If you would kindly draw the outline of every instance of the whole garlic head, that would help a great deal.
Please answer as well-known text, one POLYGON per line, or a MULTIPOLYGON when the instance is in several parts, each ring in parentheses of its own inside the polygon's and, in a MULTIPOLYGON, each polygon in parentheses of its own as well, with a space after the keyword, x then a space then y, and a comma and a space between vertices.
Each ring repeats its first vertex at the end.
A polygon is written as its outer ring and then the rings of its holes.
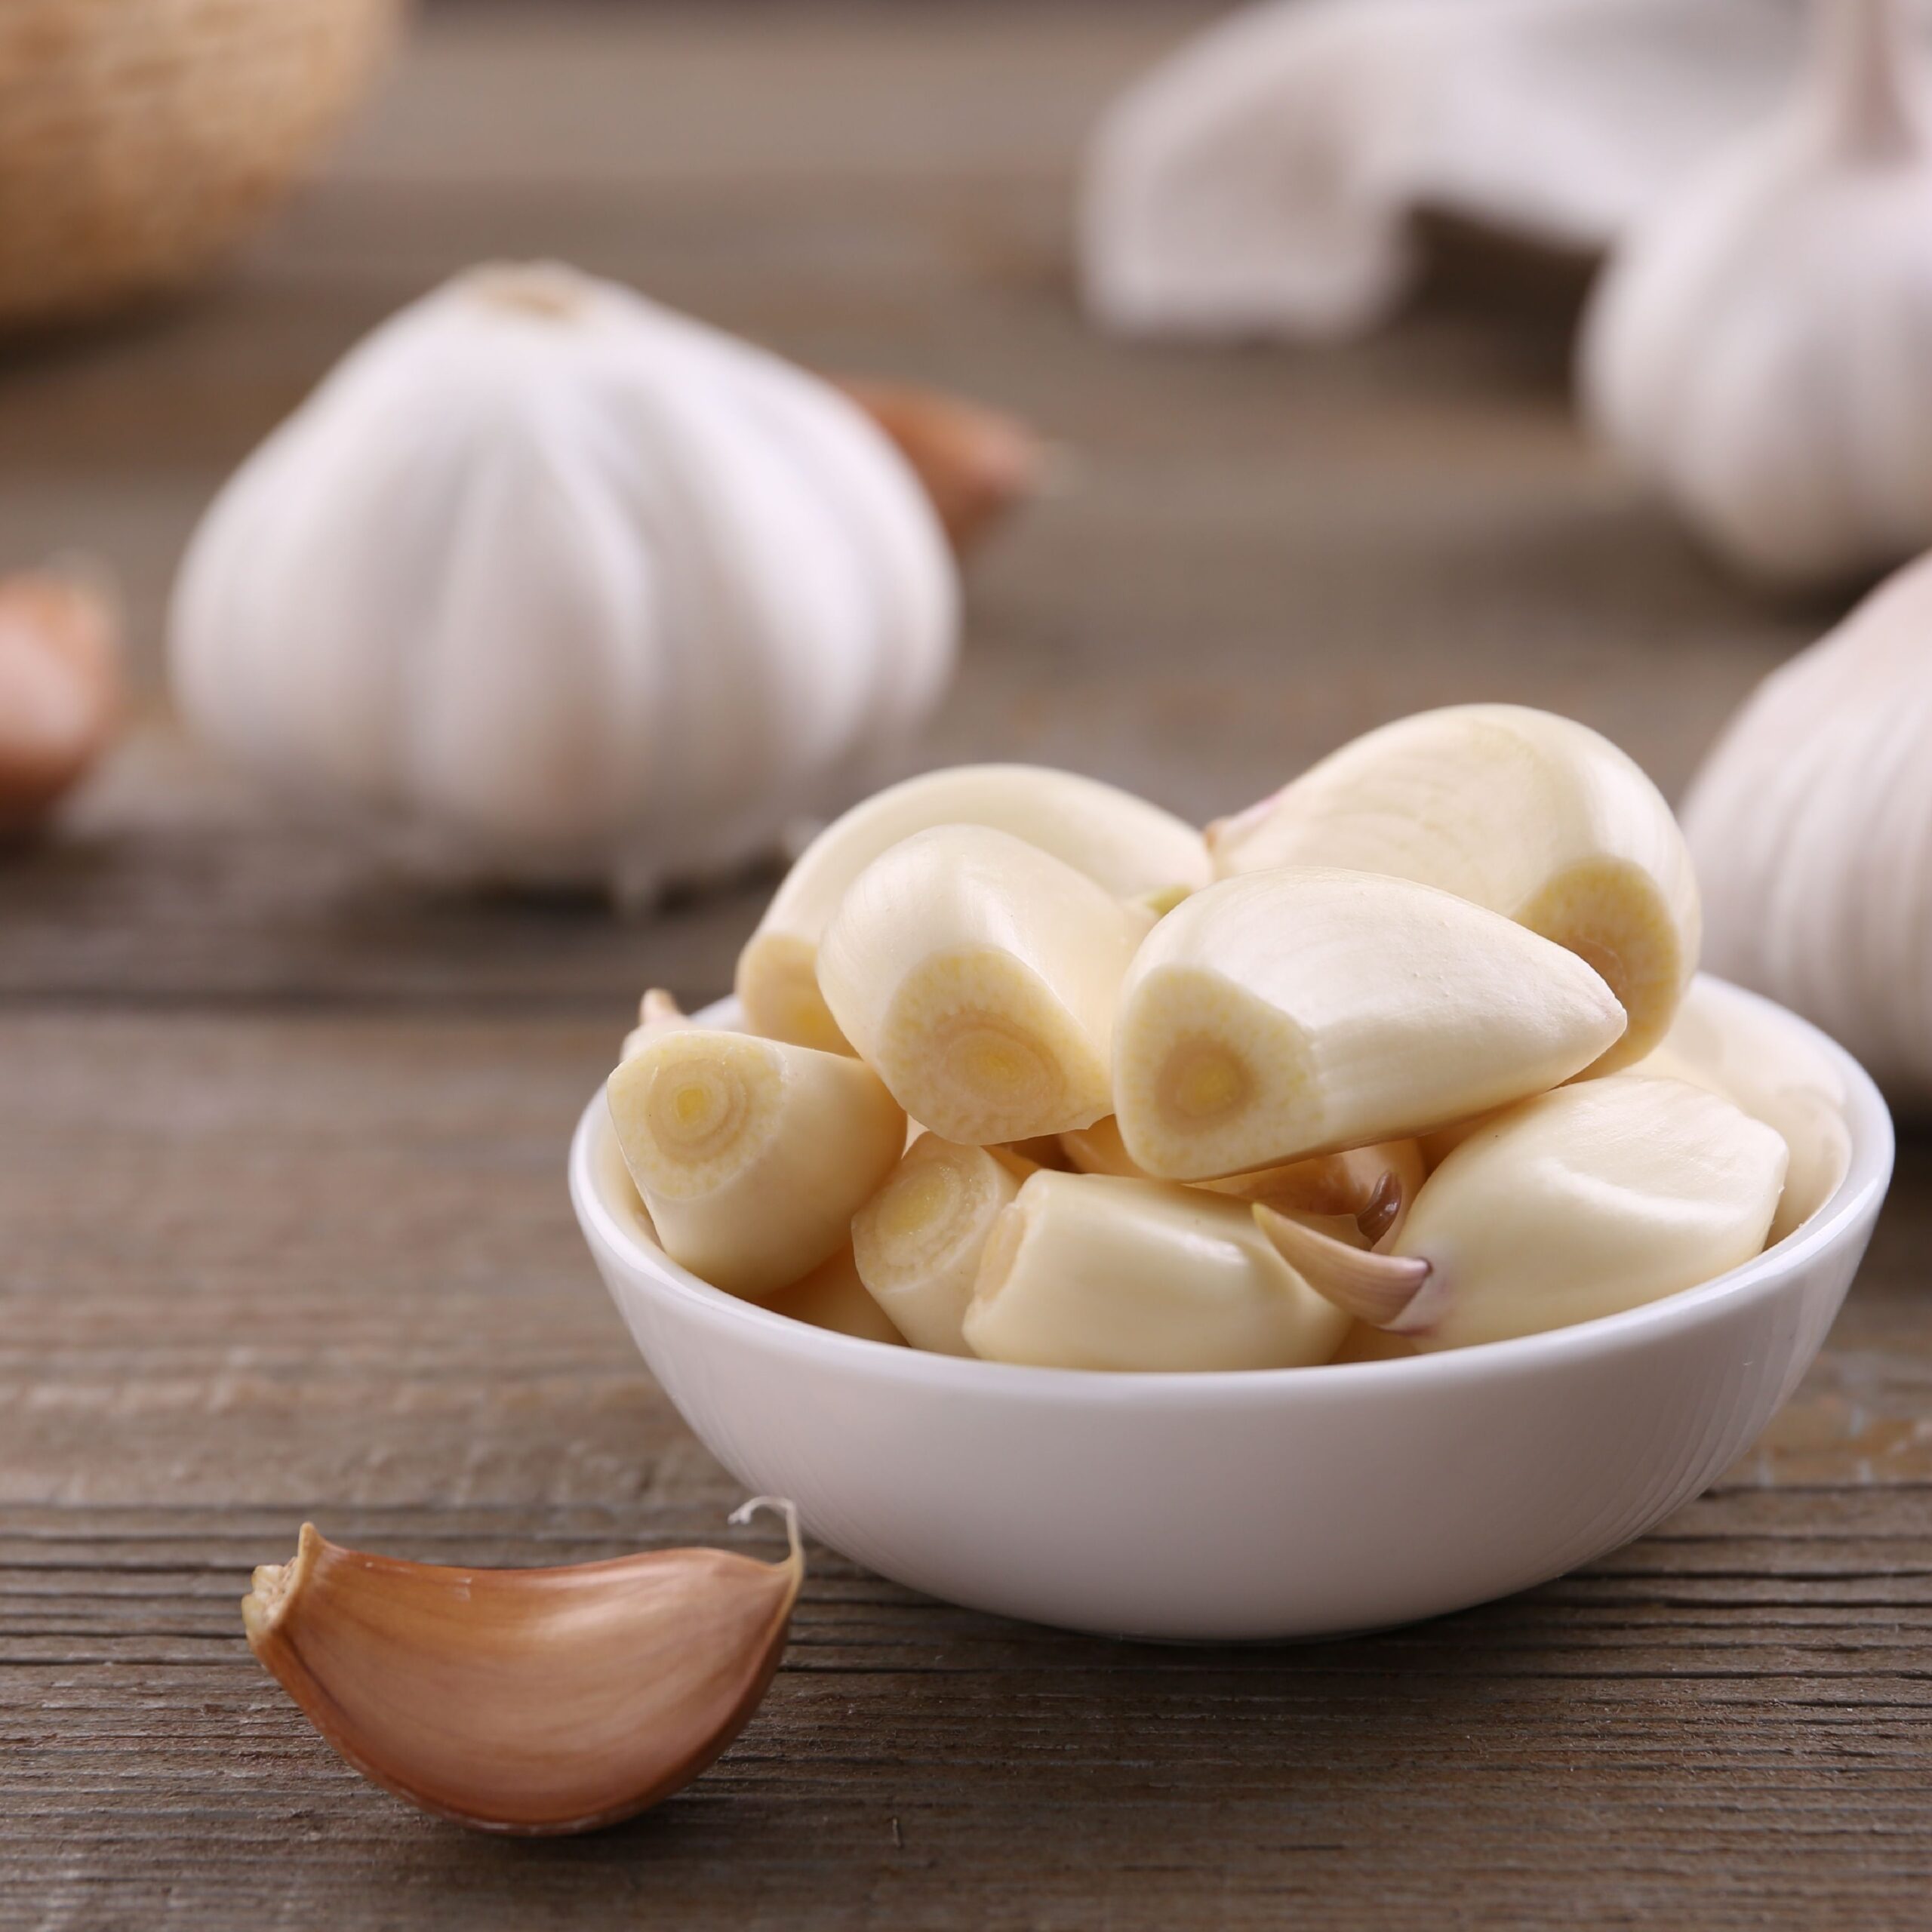
POLYGON ((771 841, 788 817, 844 802, 933 709, 949 675, 957 625, 958 581, 939 522, 906 460, 859 407, 828 384, 771 354, 605 283, 552 264, 472 270, 398 314, 357 347, 226 485, 194 537, 176 588, 171 626, 173 689, 192 726, 281 790, 382 827, 398 853, 443 872, 512 881, 602 880, 627 897, 742 860, 771 841))
POLYGON ((1705 889, 1705 960, 1712 970, 1773 997, 1822 1026, 1864 1062, 1897 1105, 1924 1113, 1932 1108, 1932 558, 1909 566, 1872 594, 1835 631, 1767 678, 1727 727, 1694 783, 1684 805, 1684 830, 1705 889))
POLYGON ((1657 485, 1713 548, 1747 575, 1780 586, 1832 583, 1895 563, 1932 541, 1932 158, 1915 53, 1895 0, 1813 0, 1815 48, 1806 86, 1786 115, 1690 183, 1615 254, 1585 321, 1580 377, 1587 412, 1633 469, 1657 485))

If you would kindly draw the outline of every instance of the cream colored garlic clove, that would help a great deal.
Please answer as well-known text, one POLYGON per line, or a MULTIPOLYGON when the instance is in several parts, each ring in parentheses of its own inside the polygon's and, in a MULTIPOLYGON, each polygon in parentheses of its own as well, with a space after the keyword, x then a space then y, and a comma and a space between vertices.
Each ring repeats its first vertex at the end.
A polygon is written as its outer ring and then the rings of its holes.
POLYGON ((1211 871, 1200 832, 1157 807, 1094 779, 1046 768, 999 764, 957 767, 927 774, 884 789, 847 812, 814 839, 786 875, 738 961, 735 989, 754 1031, 831 1051, 851 1051, 824 1003, 815 971, 819 942, 848 887, 872 862, 912 834, 947 824, 986 826, 1027 841, 1079 871, 1120 900, 1207 882, 1211 871))
POLYGON ((853 1251, 858 1275, 875 1300, 915 1346, 934 1352, 970 1356, 961 1325, 971 1297, 983 1249, 997 1217, 1017 1196, 1032 1163, 1011 1161, 1008 1150, 961 1145, 927 1134, 915 1143, 877 1194, 858 1211, 852 1221, 853 1251))
POLYGON ((1291 1367, 1326 1361, 1341 1342, 1349 1318, 1312 1291, 1260 1235, 1245 1204, 1196 1190, 1143 1180, 1041 1171, 1028 1180, 993 1226, 963 1325, 965 1340, 979 1356, 1002 1361, 1096 1370, 1172 1371, 1291 1367))
POLYGON ((790 1555, 774 1565, 722 1550, 686 1548, 549 1570, 491 1570, 420 1564, 341 1549, 306 1524, 291 1562, 258 1567, 242 1607, 249 1646, 332 1746, 358 1772, 424 1810, 480 1829, 521 1835, 580 1832, 618 1822, 666 1798, 706 1770, 744 1727, 776 1672, 804 1569, 795 1511, 780 1502, 791 1534, 790 1555))
MULTIPOLYGON (((1770 675, 1739 709, 1694 778, 1684 808, 1687 832, 1706 881, 1711 968, 1803 1014, 1847 1047, 1875 1075, 1897 1110, 1920 1117, 1932 1112, 1932 561, 1921 560, 1896 574, 1822 640, 1770 675)), ((1804 1072, 1790 1084, 1815 1089, 1829 1072, 1804 1072)), ((1838 1096, 1826 1092, 1820 1119, 1828 1121, 1838 1096)))
POLYGON ((906 1346, 907 1339, 868 1288, 857 1266, 852 1249, 848 1244, 801 1280, 766 1298, 762 1305, 771 1311, 816 1327, 890 1346, 906 1346))
POLYGON ((1315 1288, 1364 1321, 1408 1337, 1426 1350, 1537 1334, 1635 1307, 1700 1284, 1747 1260, 1763 1248, 1786 1173, 1787 1151, 1780 1135, 1715 1094, 1672 1079, 1625 1075, 1546 1093, 1503 1112, 1451 1154, 1426 1183, 1389 1252, 1362 1254, 1260 1205, 1255 1218, 1283 1256, 1315 1288))
POLYGON ((1119 901, 1081 872, 1026 841, 984 826, 948 825, 915 834, 894 846, 861 872, 844 894, 817 950, 818 983, 836 1024, 909 1114, 946 1139, 976 1145, 1010 1143, 1088 1124, 1109 1110, 1109 1055, 1115 1000, 1140 930, 1119 901))
POLYGON ((109 600, 85 581, 51 571, 23 573, 0 580, 0 836, 22 830, 35 821, 85 774, 112 738, 123 706, 116 612, 109 600))
POLYGON ((1417 713, 1374 731, 1335 752, 1269 798, 1208 829, 1208 844, 1223 876, 1286 865, 1321 865, 1386 874, 1440 888, 1499 913, 1578 954, 1607 980, 1629 1014, 1629 1026, 1592 1071, 1603 1073, 1640 1057, 1661 1039, 1697 966, 1701 926, 1697 884, 1684 838, 1666 801, 1638 766, 1607 739, 1574 721, 1521 706, 1472 705, 1417 713))
POLYGON ((848 1238, 851 1217, 895 1167, 905 1141, 906 1117, 875 1074, 852 1057, 712 1029, 692 1027, 663 1032, 620 1065, 606 1082, 610 1113, 625 1160, 667 1254, 716 1287, 758 1300, 795 1283, 835 1254, 848 1238))
POLYGON ((1625 240, 1600 283, 1583 329, 1579 378, 1587 414, 1629 468, 1668 497, 1705 541, 1745 575, 1780 586, 1826 585, 1866 576, 1932 543, 1932 323, 1924 291, 1932 275, 1932 155, 1921 67, 1899 0, 1811 0, 1814 44, 1803 87, 1785 111, 1689 180, 1625 240))
POLYGON ((1374 1142, 1404 1138, 1565 1080, 1598 1059, 1623 1031, 1624 1013, 1600 977, 1571 952, 1468 900, 1393 876, 1286 866, 1227 879, 1195 895, 1161 921, 1140 949, 1121 994, 1113 1073, 1118 1122, 1128 1153, 1146 1172, 1175 1180, 1226 1177, 1374 1142))
POLYGON ((638 1023, 626 1035, 619 1057, 621 1062, 633 1057, 653 1040, 669 1032, 691 1029, 700 1025, 685 1014, 673 995, 663 989, 652 988, 641 996, 638 1023))
POLYGON ((836 385, 867 412, 893 441, 920 478, 956 552, 967 554, 1013 510, 1039 490, 1046 463, 1046 451, 1030 429, 1015 417, 921 386, 872 379, 839 378, 836 385))

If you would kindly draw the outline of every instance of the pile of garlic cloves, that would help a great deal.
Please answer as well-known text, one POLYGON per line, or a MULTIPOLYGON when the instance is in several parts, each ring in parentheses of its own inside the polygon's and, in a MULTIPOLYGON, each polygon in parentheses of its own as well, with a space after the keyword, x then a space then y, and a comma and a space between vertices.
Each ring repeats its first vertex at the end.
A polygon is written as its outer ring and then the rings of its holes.
POLYGON ((740 960, 745 1032, 696 1024, 654 992, 607 1089, 623 1159, 663 1249, 712 1285, 825 1327, 963 1357, 1100 1371, 1294 1367, 1524 1335, 1638 1306, 1706 1280, 1758 1253, 1774 1223, 1792 1155, 1779 1115, 1685 1059, 1666 1039, 1697 962, 1700 905, 1685 843, 1666 802, 1629 758, 1583 725, 1519 706, 1475 705, 1404 718, 1345 746, 1271 798, 1201 832, 1140 799, 1075 775, 1018 765, 964 768, 907 780, 835 820, 800 857, 740 960))

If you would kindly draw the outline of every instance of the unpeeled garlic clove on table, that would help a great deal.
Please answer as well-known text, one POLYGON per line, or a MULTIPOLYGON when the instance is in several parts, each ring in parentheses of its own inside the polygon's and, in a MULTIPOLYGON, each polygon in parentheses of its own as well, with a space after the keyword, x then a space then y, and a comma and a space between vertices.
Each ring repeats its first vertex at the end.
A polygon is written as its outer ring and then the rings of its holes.
POLYGON ((79 579, 50 571, 27 572, 0 580, 0 836, 30 826, 83 775, 111 738, 122 706, 117 618, 109 599, 79 579))
POLYGON ((1696 970, 1702 926, 1697 882, 1684 839, 1666 802, 1641 768, 1605 737, 1576 721, 1528 707, 1488 704, 1442 708, 1395 721, 1343 746, 1268 799, 1208 829, 1217 872, 1229 876, 1280 866, 1327 866, 1389 875, 1439 888, 1498 913, 1577 954, 1602 976, 1626 1010, 1629 1026, 1590 1071, 1606 1072, 1641 1057, 1662 1038, 1696 970))
POLYGON ((1246 1204, 1198 1190, 1140 1180, 1041 1171, 1029 1180, 994 1223, 963 1325, 965 1340, 980 1357, 1003 1361, 1094 1370, 1171 1371, 1297 1367, 1327 1361, 1342 1342, 1349 1318, 1306 1283, 1262 1236, 1246 1204))
POLYGON ((1003 1149, 961 1145, 928 1134, 915 1142, 880 1190, 853 1217, 853 1250, 858 1274, 874 1299, 915 1346, 933 1352, 969 1356, 961 1327, 986 1244, 998 1214, 1017 1197, 1023 1182, 1039 1168, 1003 1149))
POLYGON ((770 1037, 833 1051, 852 1051, 825 1004, 816 976, 818 944, 847 890, 864 869, 894 845, 919 832, 951 824, 986 826, 1025 840, 1083 873, 1113 897, 1128 900, 1207 883, 1211 868, 1200 832, 1158 807, 1112 786, 1076 774, 1023 764, 983 764, 946 768, 905 780, 854 806, 815 837, 786 875, 737 961, 735 989, 752 1030, 770 1037))
POLYGON ((760 1300, 795 1282, 837 1253, 848 1239, 851 1217, 892 1171, 905 1143, 906 1117, 875 1073, 851 1057, 704 1027, 672 1027, 621 1063, 607 1081, 608 1103, 619 1145, 666 1254, 709 1283, 728 1292, 760 1300))
POLYGON ((1399 1236, 1385 1253, 1359 1254, 1261 1205, 1253 1211, 1285 1260, 1319 1291, 1361 1319, 1433 1350, 1532 1334, 1626 1310, 1697 1285, 1746 1261, 1763 1249, 1787 1171, 1783 1137, 1715 1094, 1677 1080, 1627 1074, 1547 1092, 1500 1112, 1453 1152, 1423 1186, 1399 1236))
POLYGON ((1219 1178, 1417 1134, 1564 1081, 1598 1058, 1623 1031, 1624 1012, 1600 977, 1574 954, 1466 900, 1398 878, 1323 869, 1286 867, 1226 879, 1195 895, 1161 921, 1140 948, 1121 992, 1115 1032, 1115 1100, 1125 1150, 1144 1171, 1172 1180, 1219 1178))
POLYGON ((778 1665, 804 1569, 795 1511, 778 1503, 787 1518, 792 1548, 785 1561, 770 1565, 731 1552, 693 1547, 549 1569, 494 1570, 425 1564, 341 1549, 306 1524, 292 1561, 258 1567, 242 1608, 249 1646, 333 1747, 364 1776, 428 1811, 485 1830, 528 1835, 583 1832, 620 1821, 669 1796, 705 1770, 736 1737, 758 1706, 778 1665))
POLYGON ((984 826, 948 825, 915 834, 894 845, 866 869, 846 891, 818 949, 818 981, 836 1024, 912 1117, 947 1140, 975 1145, 1011 1143, 1090 1124, 1109 1110, 1109 1057, 1116 997, 1142 928, 1118 900, 1082 872, 1026 841, 984 826))
POLYGON ((1783 112, 1708 164, 1624 240, 1600 281, 1583 328, 1578 374, 1586 414, 1633 472, 1656 486, 1718 553, 1748 577, 1787 588, 1846 582, 1907 558, 1932 541, 1932 315, 1924 293, 1932 274, 1932 135, 1909 14, 1896 0, 1811 0, 1814 47, 1802 88, 1783 112))
POLYGON ((1046 466, 1046 451, 1034 432, 1016 417, 923 386, 868 378, 840 377, 835 383, 876 422, 901 451, 924 488, 956 552, 965 555, 1005 516, 1039 489, 1046 466))

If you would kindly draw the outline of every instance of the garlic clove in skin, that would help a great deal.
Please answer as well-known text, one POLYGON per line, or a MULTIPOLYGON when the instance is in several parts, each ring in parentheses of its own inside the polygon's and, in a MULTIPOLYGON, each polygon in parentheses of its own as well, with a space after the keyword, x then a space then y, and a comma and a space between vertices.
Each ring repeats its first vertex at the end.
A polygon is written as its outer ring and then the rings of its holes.
POLYGON ((888 1346, 904 1346, 907 1340, 867 1286, 856 1264, 852 1248, 848 1245, 798 1281, 765 1299, 762 1306, 808 1325, 888 1346))
POLYGON ((1579 380, 1587 414, 1628 466, 1670 499, 1702 538, 1743 575, 1778 587, 1823 586, 1868 575, 1932 543, 1932 314, 1923 294, 1932 269, 1932 148, 1921 66, 1899 0, 1812 0, 1813 47, 1803 88, 1783 115, 1697 175, 1620 246, 1595 294, 1583 331, 1579 380))
POLYGON ((83 580, 45 571, 0 579, 0 837, 33 825, 88 769, 111 739, 122 707, 117 617, 110 601, 83 580))
POLYGON ((1120 994, 1113 1080, 1118 1123, 1128 1155, 1146 1173, 1172 1180, 1218 1179, 1377 1142, 1403 1139, 1565 1081, 1597 1060, 1624 1030, 1624 1012, 1601 978, 1574 954, 1466 900, 1398 878, 1310 867, 1286 867, 1228 878, 1194 895, 1160 923, 1140 948, 1120 994))
POLYGON ((946 1139, 974 1145, 1011 1143, 1091 1124, 1109 1110, 1109 1057, 1115 1000, 1141 927, 1121 903, 1091 878, 1035 845, 986 826, 949 825, 917 833, 894 846, 860 873, 845 893, 817 950, 818 983, 835 1022, 909 1115, 946 1139))
POLYGON ((1246 1204, 1196 1190, 1143 1180, 1041 1171, 1030 1178, 998 1217, 984 1252, 963 1330, 967 1343, 983 1358, 1090 1370, 1175 1371, 1296 1367, 1327 1361, 1342 1342, 1349 1318, 1312 1290, 1260 1235, 1246 1204))
POLYGON ((623 1158, 667 1254, 716 1287, 757 1300, 786 1287, 832 1257, 848 1240, 851 1218, 897 1164, 905 1140, 906 1118, 875 1072, 852 1057, 696 1026, 666 1031, 621 1063, 606 1082, 609 1111, 623 1158))
POLYGON ((915 1346, 933 1352, 970 1356, 961 1327, 986 1241, 998 1214, 1013 1201, 1036 1166, 1011 1159, 1008 1150, 961 1145, 927 1134, 915 1143, 879 1192, 860 1208, 852 1221, 853 1251, 859 1276, 876 1302, 915 1346))
POLYGON ((249 1646, 336 1751, 366 1777, 430 1813, 485 1831, 525 1835, 580 1832, 615 1823, 668 1797, 706 1769, 743 1729, 776 1672, 804 1570, 795 1512, 780 1503, 790 1527, 791 1554, 776 1565, 715 1549, 682 1549, 547 1570, 490 1570, 420 1564, 341 1549, 306 1524, 291 1562, 258 1567, 242 1608, 249 1646))
POLYGON ((815 838, 787 874, 738 960, 735 989, 754 1031, 829 1051, 851 1051, 826 1005, 816 977, 817 946, 841 898, 860 872, 892 847, 915 833, 949 824, 984 826, 1025 840, 1085 875, 1112 896, 1124 900, 1205 884, 1211 874, 1200 832, 1158 808, 1098 780, 1044 767, 992 764, 951 768, 906 780, 854 806, 815 838))
POLYGON ((1525 706, 1475 704, 1417 713, 1373 731, 1331 754, 1269 798, 1208 828, 1208 841, 1221 877, 1284 865, 1325 866, 1386 874, 1437 887, 1497 912, 1577 953, 1601 974, 1626 1009, 1629 1026, 1590 1071, 1605 1072, 1641 1057, 1662 1038, 1697 967, 1702 924, 1697 884, 1684 836, 1666 801, 1639 766, 1604 737, 1574 721, 1525 706))
POLYGON ((362 342, 229 481, 195 532, 176 584, 171 615, 170 678, 179 710, 196 734, 298 805, 361 823, 399 860, 441 875, 503 881, 606 882, 625 897, 645 897, 668 879, 706 875, 771 848, 786 823, 832 804, 902 749, 937 706, 950 675, 958 621, 958 571, 926 493, 888 436, 854 401, 803 368, 609 283, 549 263, 474 269, 401 312, 362 342))
POLYGON ((1457 1149, 1423 1186, 1400 1235, 1385 1252, 1364 1254, 1323 1238, 1263 1205, 1254 1210, 1259 1225, 1312 1287, 1361 1319, 1431 1351, 1536 1334, 1634 1308, 1709 1281, 1761 1251, 1777 1205, 1789 1158, 1783 1137, 1715 1094, 1675 1079, 1625 1075, 1547 1092, 1503 1111, 1457 1149))
POLYGON ((860 405, 891 438, 920 478, 956 552, 967 555, 1017 506, 1038 491, 1046 455, 1034 432, 1017 418, 920 386, 875 380, 838 378, 836 386, 860 405))

